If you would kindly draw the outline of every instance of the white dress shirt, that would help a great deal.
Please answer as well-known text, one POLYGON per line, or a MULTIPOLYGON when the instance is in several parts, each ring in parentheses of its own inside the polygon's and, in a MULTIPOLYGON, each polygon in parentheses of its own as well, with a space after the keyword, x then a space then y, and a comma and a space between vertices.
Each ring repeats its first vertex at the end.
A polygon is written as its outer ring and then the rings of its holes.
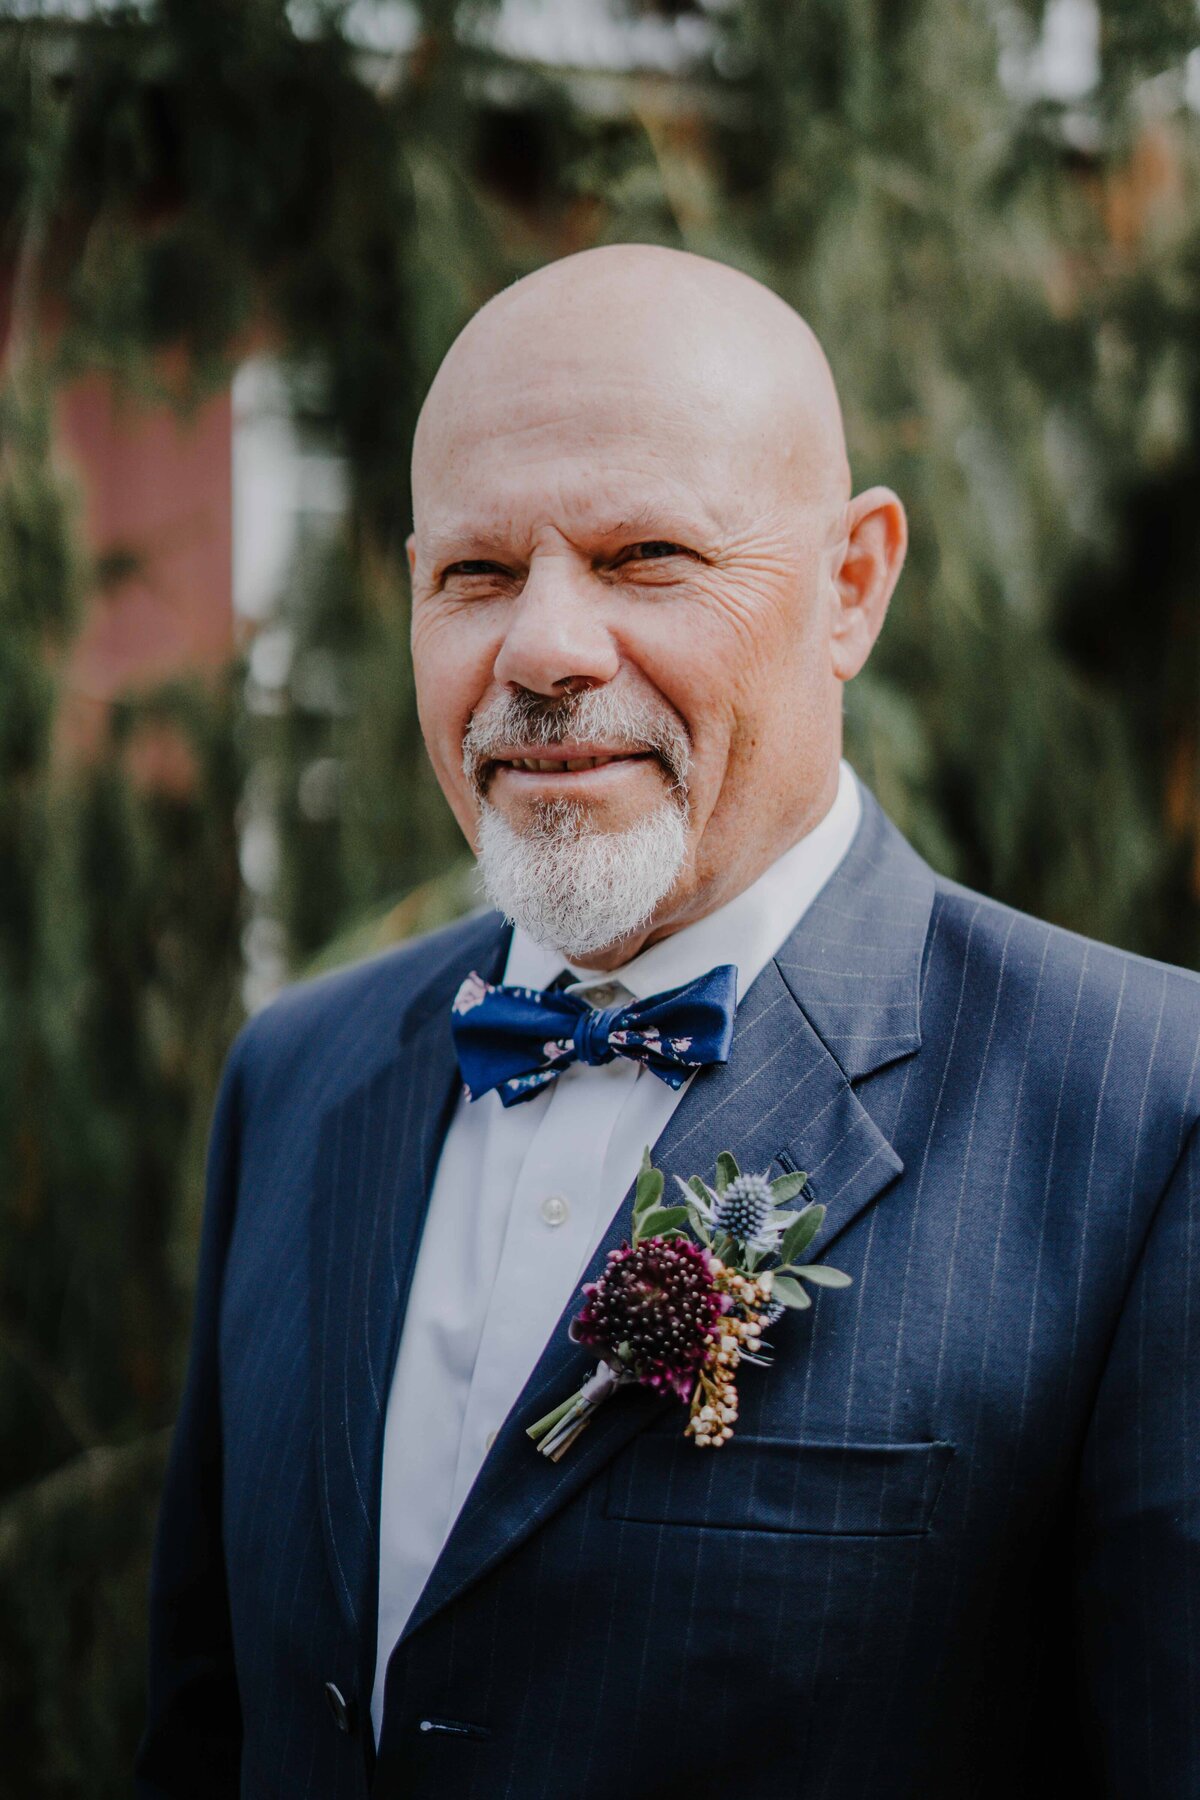
MULTIPOLYGON (((386 1414, 382 1476, 377 1666, 371 1711, 377 1741, 381 1731, 386 1663, 500 1427, 520 1393, 639 1167, 644 1147, 655 1144, 687 1087, 673 1089, 639 1064, 621 1057, 602 1065, 573 1064, 532 1099, 505 1109, 493 1090, 472 1103, 460 1098, 442 1148, 415 1268, 386 1414)), ((514 929, 503 982, 542 989, 567 967, 579 978, 570 989, 599 1007, 672 989, 725 962, 737 964, 739 1001, 840 863, 860 822, 861 800, 853 772, 842 762, 836 798, 826 816, 733 901, 645 950, 609 974, 583 970, 514 929)))

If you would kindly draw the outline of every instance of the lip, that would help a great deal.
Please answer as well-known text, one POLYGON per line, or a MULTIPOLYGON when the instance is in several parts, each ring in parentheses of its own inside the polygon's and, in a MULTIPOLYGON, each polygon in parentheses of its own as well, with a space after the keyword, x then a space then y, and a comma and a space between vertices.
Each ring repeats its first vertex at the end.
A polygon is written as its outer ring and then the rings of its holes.
POLYGON ((581 742, 566 741, 550 746, 515 746, 487 759, 485 769, 488 777, 502 774, 527 779, 569 779, 581 776, 597 776, 629 765, 659 760, 655 752, 581 742))
POLYGON ((571 770, 561 764, 547 769, 520 769, 511 763, 489 763, 487 779, 491 781, 514 781, 518 787, 540 787, 550 782, 555 787, 596 787, 597 783, 626 779, 631 769, 637 769, 648 762, 658 767, 658 759, 646 753, 641 756, 616 756, 609 761, 571 770))
MULTIPOLYGON (((530 793, 549 790, 557 792, 598 792, 611 786, 618 787, 632 779, 631 771, 650 764, 661 774, 659 759, 651 752, 623 752, 618 754, 610 753, 611 760, 603 761, 593 766, 571 769, 561 766, 549 769, 525 769, 505 760, 490 760, 483 775, 485 788, 499 783, 515 792, 524 791, 530 793)), ((564 757, 564 761, 581 759, 564 757)))

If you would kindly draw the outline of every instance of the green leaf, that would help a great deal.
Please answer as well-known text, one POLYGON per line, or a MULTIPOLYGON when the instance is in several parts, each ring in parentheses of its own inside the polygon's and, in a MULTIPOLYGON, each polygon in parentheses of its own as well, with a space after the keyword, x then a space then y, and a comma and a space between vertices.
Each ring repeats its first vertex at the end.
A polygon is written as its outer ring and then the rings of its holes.
POLYGON ((717 1166, 716 1187, 718 1194, 723 1194, 730 1182, 737 1178, 740 1172, 738 1165, 732 1153, 724 1150, 718 1155, 717 1166))
POLYGON ((641 1240, 685 1227, 688 1219, 688 1210, 686 1206, 671 1206, 673 1207, 652 1209, 643 1215, 638 1223, 637 1236, 641 1240))
POLYGON ((773 1198, 776 1205, 784 1204, 800 1195, 809 1180, 806 1172, 792 1172, 775 1179, 771 1184, 773 1198))
POLYGON ((658 1206, 664 1192, 665 1182, 662 1172, 651 1167, 644 1165, 638 1177, 635 1194, 634 1209, 635 1222, 640 1215, 653 1208, 658 1206))
POLYGON ((686 1209, 689 1222, 697 1237, 707 1246, 711 1245, 711 1233, 702 1216, 694 1205, 689 1204, 686 1209))
POLYGON ((801 1266, 797 1272, 802 1278, 811 1282, 815 1285, 831 1288, 845 1288, 852 1284, 852 1277, 828 1265, 817 1264, 801 1266))
POLYGON ((787 1307, 795 1309, 803 1309, 811 1306, 811 1299, 794 1279, 786 1276, 776 1275, 771 1288, 772 1297, 787 1307))
POLYGON ((699 1176, 693 1176, 686 1182, 677 1175, 675 1181, 684 1198, 684 1203, 688 1208, 688 1217, 693 1230, 699 1239, 706 1245, 711 1245, 712 1233, 701 1208, 711 1209, 716 1198, 699 1176))
POLYGON ((806 1249, 819 1230, 824 1219, 826 1208, 822 1205, 810 1204, 799 1215, 785 1233, 780 1245, 780 1255, 783 1263, 790 1263, 806 1249))

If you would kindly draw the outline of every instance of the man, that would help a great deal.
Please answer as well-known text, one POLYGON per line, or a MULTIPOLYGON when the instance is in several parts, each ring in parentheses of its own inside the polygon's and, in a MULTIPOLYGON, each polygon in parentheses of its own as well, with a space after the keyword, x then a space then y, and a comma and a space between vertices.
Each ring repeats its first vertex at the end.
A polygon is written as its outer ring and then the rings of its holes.
POLYGON ((154 1572, 151 1713, 138 1764, 141 1796, 475 1796, 477 1800, 642 1800, 672 1795, 958 1800, 968 1795, 1175 1797, 1200 1794, 1200 1235, 1197 1228, 1200 983, 1049 927, 938 878, 841 763, 841 696, 878 634, 906 547, 901 502, 879 487, 852 497, 835 388, 813 335, 783 303, 743 275, 683 253, 626 245, 573 256, 513 286, 477 314, 445 359, 422 412, 414 452, 413 651, 422 727, 441 786, 479 857, 494 911, 284 995, 244 1030, 229 1060, 214 1125, 192 1363, 168 1478, 154 1572), (678 1399, 635 1385, 613 1392, 560 1461, 540 1455, 527 1429, 591 1375, 597 1357, 567 1335, 582 1287, 631 1233, 632 1187, 645 1145, 667 1176, 711 1176, 722 1149, 750 1172, 807 1171, 826 1218, 812 1255, 829 1251, 854 1284, 772 1324, 773 1366, 742 1368, 737 1429, 719 1448, 696 1446, 678 1399), (630 1028, 682 989, 726 1020, 725 1037, 655 1064, 630 1028))

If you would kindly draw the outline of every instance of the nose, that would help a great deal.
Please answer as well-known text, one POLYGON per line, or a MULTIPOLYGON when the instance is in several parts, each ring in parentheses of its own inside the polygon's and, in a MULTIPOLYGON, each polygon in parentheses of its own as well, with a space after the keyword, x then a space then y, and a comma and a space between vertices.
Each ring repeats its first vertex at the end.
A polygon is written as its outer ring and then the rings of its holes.
POLYGON ((564 557, 534 558, 528 577, 515 604, 493 668, 496 680, 549 696, 574 689, 600 685, 616 677, 621 659, 596 597, 587 592, 586 582, 564 566, 564 557))

